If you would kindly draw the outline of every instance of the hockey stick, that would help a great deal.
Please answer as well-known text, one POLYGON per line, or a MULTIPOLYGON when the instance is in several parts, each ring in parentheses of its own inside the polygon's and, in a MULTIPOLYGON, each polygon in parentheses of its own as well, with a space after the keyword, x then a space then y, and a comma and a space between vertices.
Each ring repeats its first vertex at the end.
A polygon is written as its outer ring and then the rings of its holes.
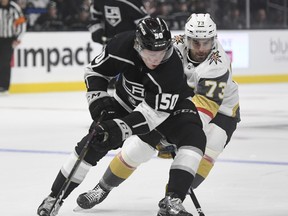
MULTIPOLYGON (((77 159, 74 165, 65 181, 60 190, 50 210, 48 215, 50 216, 54 209, 57 203, 58 204, 62 202, 64 195, 68 188, 71 182, 71 180, 73 176, 77 170, 80 164, 86 155, 89 149, 90 142, 91 142, 93 138, 96 134, 96 130, 94 128, 88 135, 87 141, 86 142, 77 159)), ((96 124, 96 126, 101 122, 106 113, 107 112, 102 112, 96 124)))
MULTIPOLYGON (((203 212, 198 200, 193 190, 192 186, 191 186, 188 191, 191 199, 199 215, 200 216, 205 216, 204 212, 203 212)), ((176 153, 175 152, 171 152, 171 154, 173 158, 174 159, 176 155, 176 153)))
POLYGON ((196 208, 197 212, 198 212, 199 216, 205 216, 204 212, 203 212, 201 207, 192 188, 193 187, 190 187, 188 193, 189 191, 190 198, 192 199, 193 203, 196 208))

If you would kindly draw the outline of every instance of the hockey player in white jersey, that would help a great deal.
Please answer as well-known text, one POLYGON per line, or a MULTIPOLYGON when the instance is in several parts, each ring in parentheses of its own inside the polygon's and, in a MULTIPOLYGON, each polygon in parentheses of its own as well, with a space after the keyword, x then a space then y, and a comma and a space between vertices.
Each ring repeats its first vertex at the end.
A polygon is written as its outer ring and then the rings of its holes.
MULTIPOLYGON (((217 158, 228 143, 240 120, 238 86, 232 79, 231 62, 217 39, 217 34, 216 25, 211 18, 209 14, 192 14, 188 20, 185 27, 185 35, 174 36, 174 45, 182 59, 185 72, 189 86, 194 90, 195 94, 192 99, 196 106, 200 115, 206 135, 207 141, 205 154, 202 158, 196 175, 192 183, 192 187, 195 188, 205 179, 212 168, 217 158)), ((134 139, 133 142, 125 142, 120 153, 114 157, 100 181, 93 190, 78 196, 78 205, 91 208, 104 200, 112 189, 120 184, 128 178, 140 164, 139 161, 144 162, 143 155, 149 155, 152 157, 156 150, 147 145, 142 139, 134 139), (82 204, 87 202, 87 205, 82 204)), ((157 145, 160 157, 170 154, 169 150, 174 150, 173 145, 164 141, 157 145)), ((170 214, 165 211, 165 200, 160 200, 159 205, 160 209, 157 216, 169 216, 170 214)))
POLYGON ((217 32, 216 25, 208 13, 206 14, 192 14, 185 25, 185 35, 179 35, 174 38, 174 45, 178 48, 179 53, 182 57, 184 66, 184 70, 187 77, 187 81, 189 86, 194 89, 195 95, 192 99, 196 106, 200 115, 203 124, 207 139, 205 154, 202 159, 192 185, 194 189, 206 178, 213 166, 217 158, 231 139, 232 134, 236 130, 237 124, 240 120, 239 104, 238 85, 232 79, 232 75, 231 62, 217 38, 217 32))

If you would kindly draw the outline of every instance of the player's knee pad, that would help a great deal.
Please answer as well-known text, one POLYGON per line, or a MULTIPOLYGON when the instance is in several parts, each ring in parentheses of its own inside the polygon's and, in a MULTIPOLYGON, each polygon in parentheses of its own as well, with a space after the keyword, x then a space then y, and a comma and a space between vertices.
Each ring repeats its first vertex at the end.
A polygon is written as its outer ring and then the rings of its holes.
POLYGON ((205 131, 207 139, 205 154, 206 155, 213 159, 215 161, 221 152, 223 152, 227 139, 227 135, 225 131, 214 123, 210 123, 207 127, 205 131))
MULTIPOLYGON (((71 180, 73 182, 80 184, 84 179, 86 175, 92 166, 92 165, 89 164, 82 160, 78 168, 74 174, 71 180)), ((63 165, 61 169, 62 174, 67 178, 69 175, 78 158, 78 155, 74 152, 72 153, 71 153, 69 157, 63 165)))
POLYGON ((197 171, 198 167, 203 155, 202 150, 199 149, 194 147, 188 146, 182 146, 178 151, 176 156, 171 166, 171 169, 180 169, 188 172, 195 176, 195 175, 197 171))
POLYGON ((125 140, 121 152, 121 156, 125 162, 126 163, 130 166, 135 168, 139 166, 140 164, 145 162, 149 160, 156 154, 156 150, 149 145, 143 141, 137 136, 134 135, 125 140))

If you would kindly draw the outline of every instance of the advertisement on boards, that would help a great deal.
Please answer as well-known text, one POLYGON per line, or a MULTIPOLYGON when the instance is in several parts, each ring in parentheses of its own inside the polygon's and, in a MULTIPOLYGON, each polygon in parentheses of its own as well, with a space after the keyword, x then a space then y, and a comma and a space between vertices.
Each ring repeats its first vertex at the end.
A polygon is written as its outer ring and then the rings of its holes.
POLYGON ((218 32, 218 39, 222 45, 224 49, 230 58, 232 63, 232 67, 235 69, 244 68, 248 68, 249 66, 249 57, 250 59, 249 52, 249 36, 247 32, 238 32, 220 31, 222 32, 218 32))
POLYGON ((84 68, 102 49, 102 45, 92 42, 89 32, 68 32, 60 33, 48 32, 42 33, 27 33, 23 39, 21 45, 15 49, 13 57, 12 66, 13 83, 24 82, 32 83, 35 82, 71 81, 79 81, 83 80, 84 68))
POLYGON ((252 41, 254 42, 250 44, 250 64, 249 71, 254 75, 267 75, 288 74, 288 32, 284 30, 263 30, 261 31, 252 31, 249 33, 251 42, 252 41))
MULTIPOLYGON (((102 50, 102 45, 92 42, 90 32, 27 32, 24 36, 21 44, 15 49, 12 64, 12 84, 23 83, 41 83, 64 82, 83 82, 84 70, 85 66, 102 50)), ((232 61, 233 75, 240 76, 272 76, 276 74, 284 75, 288 75, 288 32, 283 30, 267 30, 255 31, 218 31, 218 39, 226 52, 232 61)), ((172 35, 183 34, 183 31, 172 31, 172 35)))

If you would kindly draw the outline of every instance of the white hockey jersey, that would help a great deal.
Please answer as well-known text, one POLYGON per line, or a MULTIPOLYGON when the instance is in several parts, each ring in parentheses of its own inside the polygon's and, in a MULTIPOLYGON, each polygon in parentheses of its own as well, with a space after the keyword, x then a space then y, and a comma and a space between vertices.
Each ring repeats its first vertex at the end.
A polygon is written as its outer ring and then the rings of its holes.
POLYGON ((218 40, 215 38, 215 45, 211 52, 206 59, 206 60, 199 64, 193 64, 188 55, 188 48, 184 46, 184 35, 179 35, 174 37, 174 45, 178 50, 179 54, 183 60, 184 70, 187 77, 187 81, 189 86, 194 89, 195 95, 192 99, 198 110, 203 123, 207 124, 215 117, 218 112, 227 116, 237 118, 240 122, 239 102, 238 85, 232 79, 231 62, 218 40))

